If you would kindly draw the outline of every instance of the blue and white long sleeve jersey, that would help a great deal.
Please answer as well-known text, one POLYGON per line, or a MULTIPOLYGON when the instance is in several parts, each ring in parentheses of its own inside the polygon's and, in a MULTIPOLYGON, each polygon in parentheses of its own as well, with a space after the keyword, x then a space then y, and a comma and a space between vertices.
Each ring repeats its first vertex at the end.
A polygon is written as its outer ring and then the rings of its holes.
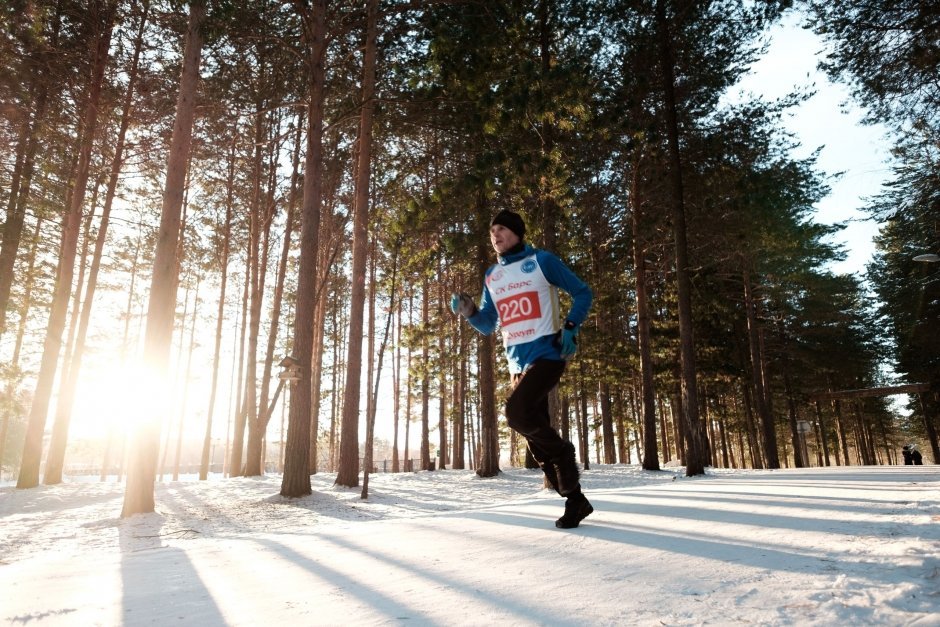
POLYGON ((476 330, 485 335, 493 333, 499 323, 510 372, 514 374, 520 373, 538 359, 563 360, 554 339, 565 319, 579 326, 586 318, 593 299, 592 290, 554 254, 526 245, 523 250, 497 259, 499 263, 493 266, 485 273, 483 294, 477 312, 467 320, 476 330), (557 289, 562 289, 572 297, 573 303, 566 317, 561 318, 557 289))

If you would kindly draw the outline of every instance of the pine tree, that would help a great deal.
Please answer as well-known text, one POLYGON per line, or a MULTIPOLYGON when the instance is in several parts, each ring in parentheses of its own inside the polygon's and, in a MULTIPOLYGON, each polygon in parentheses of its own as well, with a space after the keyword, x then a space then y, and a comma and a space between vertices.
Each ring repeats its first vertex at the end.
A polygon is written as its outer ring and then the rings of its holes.
POLYGON ((180 217, 195 116, 195 101, 204 36, 202 31, 206 15, 206 5, 200 0, 194 0, 190 5, 188 26, 186 34, 183 69, 180 84, 171 146, 168 159, 163 208, 151 283, 144 351, 154 379, 143 383, 152 392, 142 410, 147 414, 134 437, 132 460, 128 473, 122 517, 154 511, 154 482, 157 466, 159 428, 157 423, 159 416, 154 414, 162 405, 159 401, 166 394, 170 340, 172 335, 177 283, 177 250, 180 231, 180 217))

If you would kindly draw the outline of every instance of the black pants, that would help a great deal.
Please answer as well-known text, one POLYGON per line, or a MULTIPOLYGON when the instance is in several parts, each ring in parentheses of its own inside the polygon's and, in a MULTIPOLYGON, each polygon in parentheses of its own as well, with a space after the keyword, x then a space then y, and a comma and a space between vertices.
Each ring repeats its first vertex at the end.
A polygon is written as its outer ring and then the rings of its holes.
POLYGON ((506 403, 506 412, 509 426, 525 437, 534 458, 540 463, 545 463, 554 458, 560 458, 563 454, 565 442, 551 424, 548 398, 548 394, 559 381, 566 365, 566 361, 546 360, 538 360, 522 373, 513 376, 512 381, 514 388, 506 403))

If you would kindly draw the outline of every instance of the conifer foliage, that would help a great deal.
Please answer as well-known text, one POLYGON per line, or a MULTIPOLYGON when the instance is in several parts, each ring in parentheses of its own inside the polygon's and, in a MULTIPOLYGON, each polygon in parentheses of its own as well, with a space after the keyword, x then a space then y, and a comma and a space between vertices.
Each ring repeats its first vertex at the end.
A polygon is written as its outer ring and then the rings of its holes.
POLYGON ((780 120, 801 98, 728 104, 722 96, 759 56, 761 38, 791 2, 655 0, 522 0, 502 3, 374 0, 215 1, 129 0, 14 0, 0 6, 0 201, 4 207, 0 268, 0 470, 26 489, 73 472, 89 469, 128 481, 123 515, 154 511, 153 486, 165 473, 238 476, 282 471, 282 496, 309 495, 311 473, 335 472, 338 486, 368 488, 368 472, 470 467, 485 478, 526 459, 521 439, 510 433, 502 413, 509 380, 496 337, 481 337, 453 316, 447 304, 453 291, 480 297, 484 271, 496 261, 487 239, 489 220, 501 208, 524 215, 531 244, 553 250, 592 286, 595 304, 551 407, 560 432, 577 444, 581 463, 639 463, 649 471, 680 463, 691 476, 710 466, 775 468, 840 463, 894 463, 901 443, 920 437, 937 451, 937 394, 915 398, 912 418, 895 416, 883 401, 821 402, 819 392, 883 384, 886 361, 909 382, 937 384, 938 265, 913 262, 918 253, 939 253, 936 11, 929 3, 895 0, 875 17, 868 2, 797 2, 809 25, 833 43, 826 70, 853 86, 873 117, 898 129, 896 180, 870 207, 885 224, 869 277, 880 301, 873 306, 862 279, 827 269, 844 253, 829 242, 838 229, 814 222, 815 207, 828 191, 814 158, 796 159, 780 120), (871 24, 892 24, 901 39, 886 40, 871 24))

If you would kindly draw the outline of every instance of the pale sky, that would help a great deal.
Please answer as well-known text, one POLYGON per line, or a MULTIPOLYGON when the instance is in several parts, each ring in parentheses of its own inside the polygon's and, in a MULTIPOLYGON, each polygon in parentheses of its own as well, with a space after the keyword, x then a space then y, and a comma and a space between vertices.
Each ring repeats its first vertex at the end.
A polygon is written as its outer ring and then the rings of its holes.
MULTIPOLYGON (((847 220, 862 220, 868 216, 858 210, 865 204, 865 198, 875 195, 889 174, 890 142, 887 129, 881 125, 869 126, 862 124, 862 110, 850 100, 848 89, 843 84, 832 84, 824 74, 817 70, 818 57, 824 46, 822 40, 810 31, 800 28, 800 15, 792 12, 770 31, 770 45, 766 54, 740 84, 741 91, 762 94, 768 99, 776 99, 796 90, 815 89, 816 94, 788 116, 785 121, 788 129, 796 134, 802 145, 794 156, 805 157, 818 147, 823 146, 817 166, 828 174, 844 172, 840 179, 830 181, 831 194, 819 203, 818 221, 826 224, 847 220)), ((861 273, 874 252, 873 238, 879 229, 875 223, 868 221, 852 221, 835 240, 847 246, 848 258, 832 267, 834 271, 842 273, 861 273)))

